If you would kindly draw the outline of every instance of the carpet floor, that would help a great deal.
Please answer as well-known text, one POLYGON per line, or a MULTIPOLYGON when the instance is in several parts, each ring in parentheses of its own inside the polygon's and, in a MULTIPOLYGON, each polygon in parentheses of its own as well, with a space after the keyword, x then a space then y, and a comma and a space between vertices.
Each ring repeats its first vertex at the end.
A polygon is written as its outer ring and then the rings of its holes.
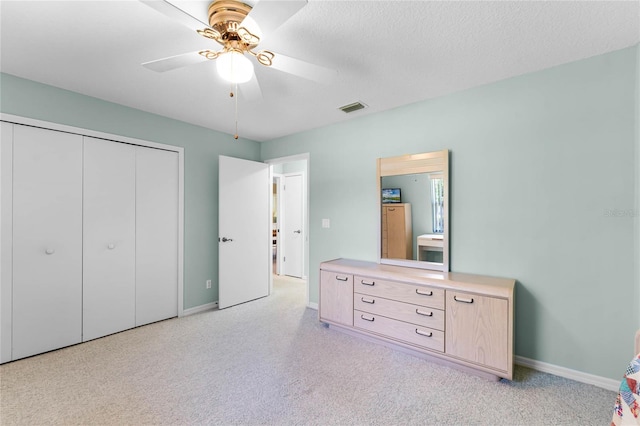
POLYGON ((514 380, 494 382, 344 334, 319 324, 316 311, 304 306, 305 284, 300 280, 280 278, 274 280, 274 293, 269 297, 223 310, 213 310, 186 317, 167 320, 70 347, 0 366, 0 425, 198 425, 202 424, 241 425, 603 425, 610 423, 616 393, 593 386, 517 366, 514 380))

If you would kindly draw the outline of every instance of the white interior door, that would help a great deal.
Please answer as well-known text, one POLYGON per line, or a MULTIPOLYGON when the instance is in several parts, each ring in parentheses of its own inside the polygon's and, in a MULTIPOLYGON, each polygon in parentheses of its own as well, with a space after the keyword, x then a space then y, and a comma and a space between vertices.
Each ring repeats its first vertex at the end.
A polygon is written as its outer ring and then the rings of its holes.
POLYGON ((89 340, 135 327, 135 280, 136 222, 135 187, 135 146, 86 137, 84 141, 84 184, 83 221, 84 225, 83 242, 83 341, 89 340))
POLYGON ((270 223, 269 198, 271 193, 269 177, 269 166, 263 163, 223 156, 219 156, 219 308, 224 308, 266 296, 269 292, 271 234, 270 223))
POLYGON ((302 175, 289 175, 284 178, 283 202, 284 210, 283 218, 284 218, 281 236, 283 243, 283 274, 290 276, 301 278, 303 274, 303 237, 304 233, 303 226, 302 201, 302 175))
POLYGON ((14 125, 13 165, 13 310, 13 332, 12 359, 17 359, 80 342, 82 329, 82 136, 19 125, 14 125))

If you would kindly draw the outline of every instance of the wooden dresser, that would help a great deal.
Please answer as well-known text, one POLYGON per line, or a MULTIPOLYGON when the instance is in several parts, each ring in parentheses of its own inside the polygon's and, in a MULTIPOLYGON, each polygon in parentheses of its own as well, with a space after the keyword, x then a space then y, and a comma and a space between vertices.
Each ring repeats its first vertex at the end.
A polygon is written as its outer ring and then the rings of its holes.
POLYGON ((320 268, 319 320, 348 332, 353 332, 422 356, 426 355, 473 371, 488 378, 513 378, 514 306, 515 280, 450 272, 442 272, 342 259, 322 263, 320 268))
POLYGON ((382 257, 393 259, 413 259, 412 223, 411 208, 411 203, 395 203, 391 204, 382 204, 382 257))

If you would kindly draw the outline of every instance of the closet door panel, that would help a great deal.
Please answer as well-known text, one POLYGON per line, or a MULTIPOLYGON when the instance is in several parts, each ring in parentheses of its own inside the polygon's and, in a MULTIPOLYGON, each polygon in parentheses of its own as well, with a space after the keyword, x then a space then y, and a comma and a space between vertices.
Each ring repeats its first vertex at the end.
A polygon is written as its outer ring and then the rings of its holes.
POLYGON ((178 294, 178 153, 150 148, 136 147, 136 321, 137 326, 168 318, 177 316, 178 294))
POLYGON ((12 181, 13 171, 13 124, 5 122, 0 122, 0 238, 0 363, 11 361, 12 341, 12 270, 13 266, 12 253, 12 244, 13 227, 12 220, 13 214, 12 197, 13 185, 12 181))
POLYGON ((13 331, 12 360, 81 342, 82 321, 82 136, 19 125, 14 125, 13 165, 13 306, 12 325, 13 331))
POLYGON ((135 146, 85 137, 84 144, 84 257, 83 280, 83 340, 86 341, 131 328, 135 325, 135 146))

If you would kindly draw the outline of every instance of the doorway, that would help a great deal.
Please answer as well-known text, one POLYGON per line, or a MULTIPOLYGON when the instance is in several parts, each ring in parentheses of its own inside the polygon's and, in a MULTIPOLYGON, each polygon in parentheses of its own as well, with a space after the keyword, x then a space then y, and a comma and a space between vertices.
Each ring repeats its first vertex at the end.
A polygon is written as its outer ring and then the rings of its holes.
POLYGON ((279 173, 274 173, 272 167, 272 182, 271 205, 271 217, 272 255, 271 259, 272 265, 272 274, 276 275, 280 275, 281 266, 279 261, 280 237, 280 230, 282 206, 281 207, 282 195, 282 183, 284 176, 279 173))
POLYGON ((272 272, 270 284, 273 290, 273 277, 291 277, 299 280, 306 288, 306 304, 309 305, 308 276, 309 255, 308 218, 309 205, 308 184, 309 154, 303 154, 268 160, 264 162, 270 165, 272 189, 270 215, 270 222, 272 226, 271 238, 272 250, 272 272))
POLYGON ((295 174, 284 174, 284 182, 282 186, 282 204, 280 233, 282 250, 281 251, 281 266, 280 274, 302 279, 303 277, 303 263, 302 202, 302 186, 303 178, 302 173, 296 172, 295 174))

